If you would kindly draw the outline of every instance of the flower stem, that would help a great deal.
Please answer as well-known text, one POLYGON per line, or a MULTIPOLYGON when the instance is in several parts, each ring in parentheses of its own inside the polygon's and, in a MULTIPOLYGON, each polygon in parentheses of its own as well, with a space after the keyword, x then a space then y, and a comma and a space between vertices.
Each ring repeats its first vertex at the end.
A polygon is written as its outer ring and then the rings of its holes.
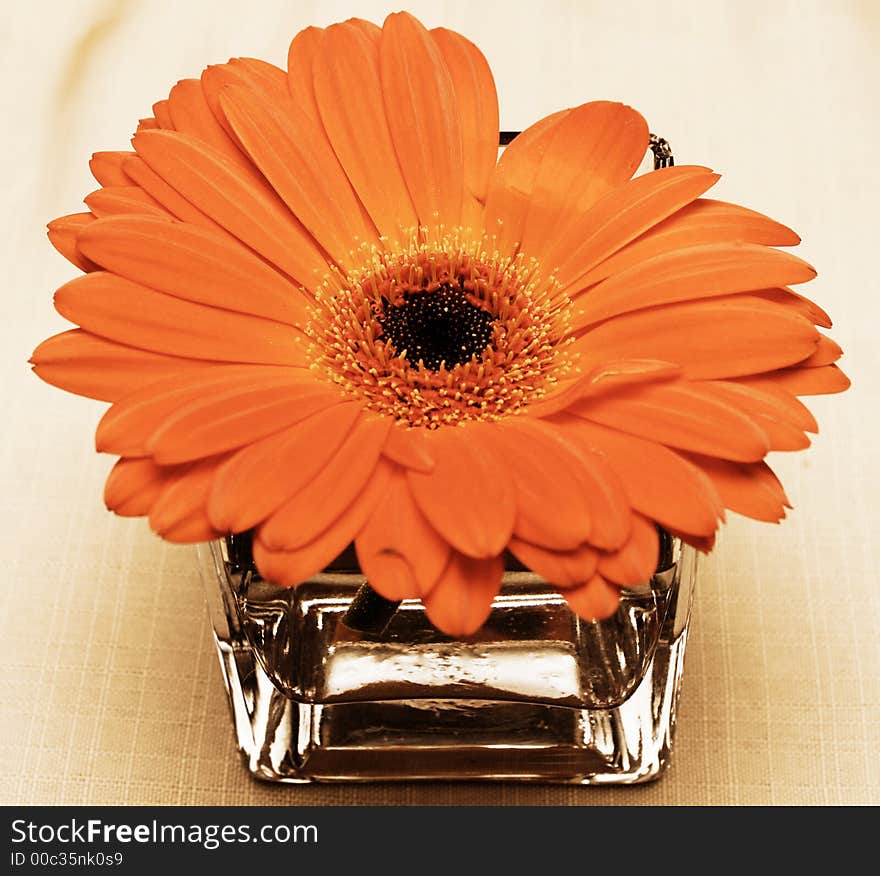
POLYGON ((382 636, 401 603, 384 598, 373 589, 369 583, 364 583, 358 590, 347 611, 340 622, 351 630, 365 635, 376 636, 382 636))

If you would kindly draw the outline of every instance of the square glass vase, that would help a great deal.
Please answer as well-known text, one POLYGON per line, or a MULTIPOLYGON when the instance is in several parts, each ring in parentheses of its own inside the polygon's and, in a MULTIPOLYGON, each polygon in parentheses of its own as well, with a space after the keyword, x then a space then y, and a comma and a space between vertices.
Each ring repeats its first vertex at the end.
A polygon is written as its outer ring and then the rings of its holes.
POLYGON ((380 638, 355 633, 340 622, 366 579, 355 569, 330 569, 293 589, 282 589, 235 563, 223 539, 198 546, 198 556, 239 750, 252 776, 269 781, 506 780, 587 784, 634 783, 655 780, 669 765, 696 572, 696 551, 667 536, 665 555, 651 581, 623 592, 618 612, 607 620, 588 623, 572 613, 563 597, 535 573, 508 570, 485 626, 472 638, 458 641, 438 632, 428 621, 420 600, 403 601, 380 638))

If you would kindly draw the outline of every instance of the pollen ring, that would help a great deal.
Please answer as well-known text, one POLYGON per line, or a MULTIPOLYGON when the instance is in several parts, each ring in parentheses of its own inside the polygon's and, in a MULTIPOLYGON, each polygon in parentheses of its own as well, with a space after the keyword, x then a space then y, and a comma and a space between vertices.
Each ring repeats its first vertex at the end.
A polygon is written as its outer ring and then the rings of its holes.
POLYGON ((453 232, 438 242, 413 241, 408 247, 395 252, 363 248, 362 267, 329 275, 316 296, 317 303, 308 327, 316 367, 347 393, 366 401, 367 407, 394 418, 402 426, 434 428, 471 419, 496 419, 523 411, 530 401, 540 398, 572 369, 566 349, 568 299, 561 295, 555 277, 543 275, 539 263, 520 254, 512 258, 491 252, 486 240, 469 241, 462 232, 453 232))

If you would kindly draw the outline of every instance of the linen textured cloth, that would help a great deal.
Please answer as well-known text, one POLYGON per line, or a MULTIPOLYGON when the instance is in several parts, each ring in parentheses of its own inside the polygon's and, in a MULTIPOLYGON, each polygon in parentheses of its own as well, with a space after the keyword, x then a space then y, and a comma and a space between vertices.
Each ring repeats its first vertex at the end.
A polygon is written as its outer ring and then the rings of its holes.
POLYGON ((502 128, 515 131, 556 109, 595 99, 620 99, 644 113, 654 131, 670 140, 681 163, 708 164, 724 176, 711 195, 751 206, 795 228, 805 241, 795 252, 820 270, 806 292, 830 312, 853 388, 842 396, 807 399, 822 428, 809 451, 770 458, 796 508, 778 528, 732 516, 711 556, 702 560, 672 768, 657 784, 631 788, 466 784, 272 786, 253 782, 239 763, 192 548, 167 546, 150 533, 145 521, 117 519, 104 510, 100 494, 112 459, 94 454, 92 434, 105 405, 64 394, 30 375, 25 362, 37 342, 67 326, 51 309, 52 291, 76 272, 48 245, 42 227, 49 218, 78 210, 82 196, 97 187, 88 174, 87 159, 95 150, 124 148, 136 122, 177 80, 237 54, 284 64, 288 42, 299 29, 356 15, 380 21, 390 8, 373 2, 259 3, 153 0, 81 0, 75 3, 12 6, 0 45, 11 132, 3 140, 4 317, 1 321, 4 417, 0 446, 0 602, 0 803, 7 804, 759 804, 880 804, 880 590, 877 586, 880 478, 879 289, 870 261, 876 233, 878 119, 864 84, 880 81, 880 8, 869 2, 763 2, 570 4, 410 2, 407 7, 429 26, 446 25, 472 38, 486 54, 498 82, 502 128))

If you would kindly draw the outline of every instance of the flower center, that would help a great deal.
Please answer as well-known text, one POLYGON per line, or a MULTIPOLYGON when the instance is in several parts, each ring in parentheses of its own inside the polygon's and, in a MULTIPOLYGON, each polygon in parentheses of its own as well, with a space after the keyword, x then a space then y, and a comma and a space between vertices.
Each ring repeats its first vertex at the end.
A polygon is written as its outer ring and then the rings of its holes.
POLYGON ((486 239, 474 241, 456 230, 430 242, 415 236, 409 246, 395 252, 363 248, 362 267, 329 276, 316 293, 316 304, 307 331, 311 339, 314 367, 372 410, 394 418, 401 426, 433 428, 475 419, 495 419, 520 412, 530 401, 539 399, 572 369, 566 349, 570 302, 560 294, 556 279, 543 277, 537 262, 520 255, 512 258, 489 252, 486 239))
POLYGON ((493 316, 484 305, 468 297, 458 277, 456 283, 444 282, 434 291, 407 292, 400 303, 388 306, 378 320, 382 328, 384 337, 411 363, 423 364, 425 368, 434 371, 459 365, 482 353, 492 341, 493 316))

